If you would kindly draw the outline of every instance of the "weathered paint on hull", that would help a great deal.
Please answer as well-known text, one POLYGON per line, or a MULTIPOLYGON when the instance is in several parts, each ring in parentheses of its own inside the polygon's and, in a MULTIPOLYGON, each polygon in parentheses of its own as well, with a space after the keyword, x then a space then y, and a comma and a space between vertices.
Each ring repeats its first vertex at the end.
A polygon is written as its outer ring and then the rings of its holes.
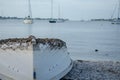
POLYGON ((65 42, 62 41, 58 39, 36 39, 33 37, 31 38, 15 39, 1 40, 0 43, 0 74, 4 74, 5 76, 4 76, 2 76, 2 80, 5 80, 6 76, 8 76, 13 79, 16 80, 34 80, 34 78, 37 80, 57 80, 59 79, 69 72, 69 71, 72 67, 72 62, 68 54, 65 42), (35 75, 32 74, 35 73, 35 75))

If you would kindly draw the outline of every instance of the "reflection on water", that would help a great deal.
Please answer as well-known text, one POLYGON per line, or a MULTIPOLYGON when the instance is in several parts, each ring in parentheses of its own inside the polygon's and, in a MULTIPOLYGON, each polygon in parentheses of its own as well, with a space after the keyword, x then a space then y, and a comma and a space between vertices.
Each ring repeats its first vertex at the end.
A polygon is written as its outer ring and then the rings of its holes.
POLYGON ((58 38, 63 40, 67 42, 68 50, 71 54, 70 54, 73 59, 77 59, 92 60, 109 60, 120 61, 120 25, 113 25, 109 22, 92 22, 88 21, 88 22, 71 21, 62 23, 58 23, 52 24, 48 23, 48 21, 34 21, 34 24, 23 24, 23 21, 21 20, 0 20, 0 39, 10 38, 19 37, 28 37, 29 35, 33 35, 37 37, 46 38, 58 38), (97 53, 96 51, 95 53, 95 49, 98 49, 97 53))

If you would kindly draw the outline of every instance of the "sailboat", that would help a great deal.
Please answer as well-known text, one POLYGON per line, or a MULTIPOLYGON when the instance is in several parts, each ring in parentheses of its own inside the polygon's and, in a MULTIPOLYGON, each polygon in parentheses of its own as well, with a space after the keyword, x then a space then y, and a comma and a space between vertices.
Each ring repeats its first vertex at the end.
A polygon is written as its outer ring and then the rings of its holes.
POLYGON ((60 3, 58 6, 58 19, 56 21, 57 23, 61 23, 65 21, 62 17, 61 19, 61 14, 60 3))
POLYGON ((24 23, 27 24, 32 24, 33 23, 32 14, 31 7, 30 0, 28 0, 28 9, 29 13, 27 17, 24 18, 24 23))
POLYGON ((117 18, 112 20, 112 24, 120 24, 120 0, 119 0, 118 13, 118 17, 117 18))
POLYGON ((49 23, 56 23, 56 21, 57 20, 53 19, 53 0, 51 0, 51 20, 50 18, 49 23))

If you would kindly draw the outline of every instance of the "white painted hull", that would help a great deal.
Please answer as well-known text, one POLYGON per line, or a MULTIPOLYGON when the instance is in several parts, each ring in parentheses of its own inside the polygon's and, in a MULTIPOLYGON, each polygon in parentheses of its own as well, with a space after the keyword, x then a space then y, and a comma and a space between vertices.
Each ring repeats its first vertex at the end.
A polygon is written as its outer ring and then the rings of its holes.
POLYGON ((120 19, 116 19, 112 21, 111 24, 120 24, 120 19))
POLYGON ((51 49, 50 45, 46 44, 44 45, 40 43, 36 45, 35 45, 28 43, 27 42, 27 46, 25 43, 21 43, 23 44, 22 47, 18 45, 20 43, 16 43, 12 44, 12 47, 9 47, 11 46, 1 44, 0 47, 0 77, 1 75, 0 79, 5 80, 7 78, 11 78, 8 80, 34 80, 35 77, 36 79, 37 80, 57 80, 61 78, 66 74, 69 72, 72 67, 72 62, 68 54, 67 49, 66 47, 58 48, 60 49, 56 48, 51 49), (33 74, 35 71, 36 75, 34 76, 33 74), (15 47, 16 46, 18 47, 15 47))
POLYGON ((33 20, 29 19, 31 20, 25 19, 23 22, 26 24, 32 24, 33 22, 33 20))
POLYGON ((61 78, 67 73, 68 73, 68 72, 71 68, 72 64, 70 63, 72 63, 70 57, 68 55, 67 51, 63 49, 62 51, 62 48, 59 52, 59 50, 54 50, 50 51, 52 50, 46 50, 46 49, 42 51, 34 51, 34 57, 33 59, 35 60, 32 60, 37 62, 33 62, 35 67, 34 67, 37 74, 36 73, 37 78, 36 80, 42 79, 43 80, 57 80, 61 78))
POLYGON ((58 23, 62 23, 66 21, 59 19, 58 19, 55 21, 58 23))
MULTIPOLYGON (((3 74, 9 78, 9 77, 13 79, 14 80, 34 80, 32 79, 33 77, 33 57, 32 50, 24 50, 16 49, 15 51, 8 49, 4 50, 0 49, 0 74, 3 74)), ((2 80, 3 80, 7 77, 5 77, 4 76, 2 80)))
POLYGON ((112 24, 120 24, 120 20, 119 22, 112 22, 112 24))

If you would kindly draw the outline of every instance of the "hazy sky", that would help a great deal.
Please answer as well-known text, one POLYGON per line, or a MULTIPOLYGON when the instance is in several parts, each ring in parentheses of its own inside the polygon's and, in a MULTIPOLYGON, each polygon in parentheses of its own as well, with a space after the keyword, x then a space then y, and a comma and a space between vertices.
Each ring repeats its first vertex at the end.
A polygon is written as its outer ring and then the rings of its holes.
MULTIPOLYGON (((86 20, 96 18, 110 18, 116 5, 118 2, 118 0, 53 0, 54 2, 54 10, 53 14, 56 19, 58 16, 58 6, 60 3, 60 13, 61 17, 66 18, 68 18, 74 20, 80 20, 84 19, 86 20)), ((5 16, 12 16, 23 17, 27 16, 28 12, 28 0, 0 0, 0 15, 5 16)), ((35 17, 46 18, 51 17, 51 0, 31 0, 32 12, 32 16, 35 17)))

